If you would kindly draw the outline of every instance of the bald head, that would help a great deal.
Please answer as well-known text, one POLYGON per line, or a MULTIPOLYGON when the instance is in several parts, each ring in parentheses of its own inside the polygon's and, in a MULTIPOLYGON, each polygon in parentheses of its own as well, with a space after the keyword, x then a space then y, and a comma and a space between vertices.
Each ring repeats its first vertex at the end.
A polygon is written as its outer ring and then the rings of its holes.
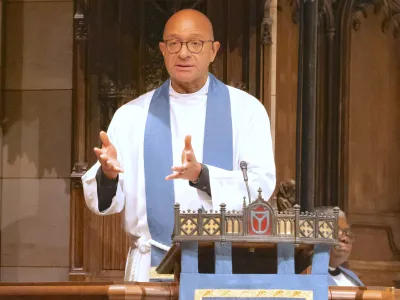
POLYGON ((163 36, 164 40, 168 39, 172 37, 171 35, 175 35, 184 34, 189 32, 193 34, 197 34, 202 37, 207 39, 214 40, 213 28, 212 24, 209 18, 205 15, 199 11, 194 9, 184 9, 179 11, 170 17, 165 26, 163 36))

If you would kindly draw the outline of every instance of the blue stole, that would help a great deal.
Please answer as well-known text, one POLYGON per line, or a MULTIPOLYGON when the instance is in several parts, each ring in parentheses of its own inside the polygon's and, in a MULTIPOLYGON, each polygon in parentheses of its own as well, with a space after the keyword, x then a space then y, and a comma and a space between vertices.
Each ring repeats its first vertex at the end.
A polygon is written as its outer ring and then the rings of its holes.
MULTIPOLYGON (((154 92, 150 104, 145 128, 144 141, 144 163, 147 221, 149 226, 150 233, 153 240, 167 246, 171 246, 174 227, 174 206, 175 202, 174 189, 174 180, 168 181, 164 178, 172 173, 173 160, 171 131, 170 124, 170 104, 169 100, 170 78, 154 92)), ((231 110, 229 91, 226 85, 209 73, 209 85, 207 101, 205 126, 203 150, 203 163, 227 170, 233 170, 233 144, 231 110)), ((158 266, 166 253, 165 251, 156 247, 151 248, 151 266, 158 266)))

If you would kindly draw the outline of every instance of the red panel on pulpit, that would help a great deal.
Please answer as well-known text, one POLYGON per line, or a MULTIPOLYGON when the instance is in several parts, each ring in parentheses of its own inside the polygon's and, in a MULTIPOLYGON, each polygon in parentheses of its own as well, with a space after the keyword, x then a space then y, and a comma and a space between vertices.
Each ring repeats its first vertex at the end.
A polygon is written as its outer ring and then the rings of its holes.
POLYGON ((258 205, 252 207, 248 214, 248 231, 249 235, 259 235, 268 236, 272 234, 272 226, 271 213, 267 206, 263 205, 258 205))

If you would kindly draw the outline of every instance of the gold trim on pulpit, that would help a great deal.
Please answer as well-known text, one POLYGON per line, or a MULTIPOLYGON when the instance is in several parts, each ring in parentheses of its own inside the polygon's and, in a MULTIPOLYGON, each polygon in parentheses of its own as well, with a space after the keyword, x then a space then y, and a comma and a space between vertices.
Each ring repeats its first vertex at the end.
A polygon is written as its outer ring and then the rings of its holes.
POLYGON ((217 298, 228 298, 232 297, 239 298, 281 298, 298 299, 313 300, 313 291, 295 290, 269 289, 267 290, 253 289, 242 290, 236 289, 199 289, 195 291, 195 296, 194 300, 206 300, 203 298, 208 298, 212 297, 217 298))
POLYGON ((149 275, 149 279, 169 279, 173 280, 174 278, 174 274, 160 274, 156 271, 156 267, 151 267, 150 270, 149 275))

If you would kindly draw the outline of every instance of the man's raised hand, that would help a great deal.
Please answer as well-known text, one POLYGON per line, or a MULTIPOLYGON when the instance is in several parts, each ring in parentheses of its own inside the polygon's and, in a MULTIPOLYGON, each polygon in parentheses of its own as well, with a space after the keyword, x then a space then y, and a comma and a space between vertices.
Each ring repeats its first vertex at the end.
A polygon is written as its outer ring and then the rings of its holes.
POLYGON ((197 161, 192 147, 191 140, 191 136, 187 135, 185 138, 185 145, 184 149, 182 153, 182 166, 173 166, 172 168, 173 174, 167 176, 165 180, 181 179, 185 179, 194 182, 197 180, 201 170, 201 164, 197 161))
POLYGON ((102 144, 102 148, 100 149, 96 147, 94 151, 102 167, 103 172, 106 177, 110 179, 115 179, 119 173, 123 172, 123 171, 117 158, 117 152, 115 148, 109 139, 107 134, 103 131, 100 132, 100 137, 102 144))

